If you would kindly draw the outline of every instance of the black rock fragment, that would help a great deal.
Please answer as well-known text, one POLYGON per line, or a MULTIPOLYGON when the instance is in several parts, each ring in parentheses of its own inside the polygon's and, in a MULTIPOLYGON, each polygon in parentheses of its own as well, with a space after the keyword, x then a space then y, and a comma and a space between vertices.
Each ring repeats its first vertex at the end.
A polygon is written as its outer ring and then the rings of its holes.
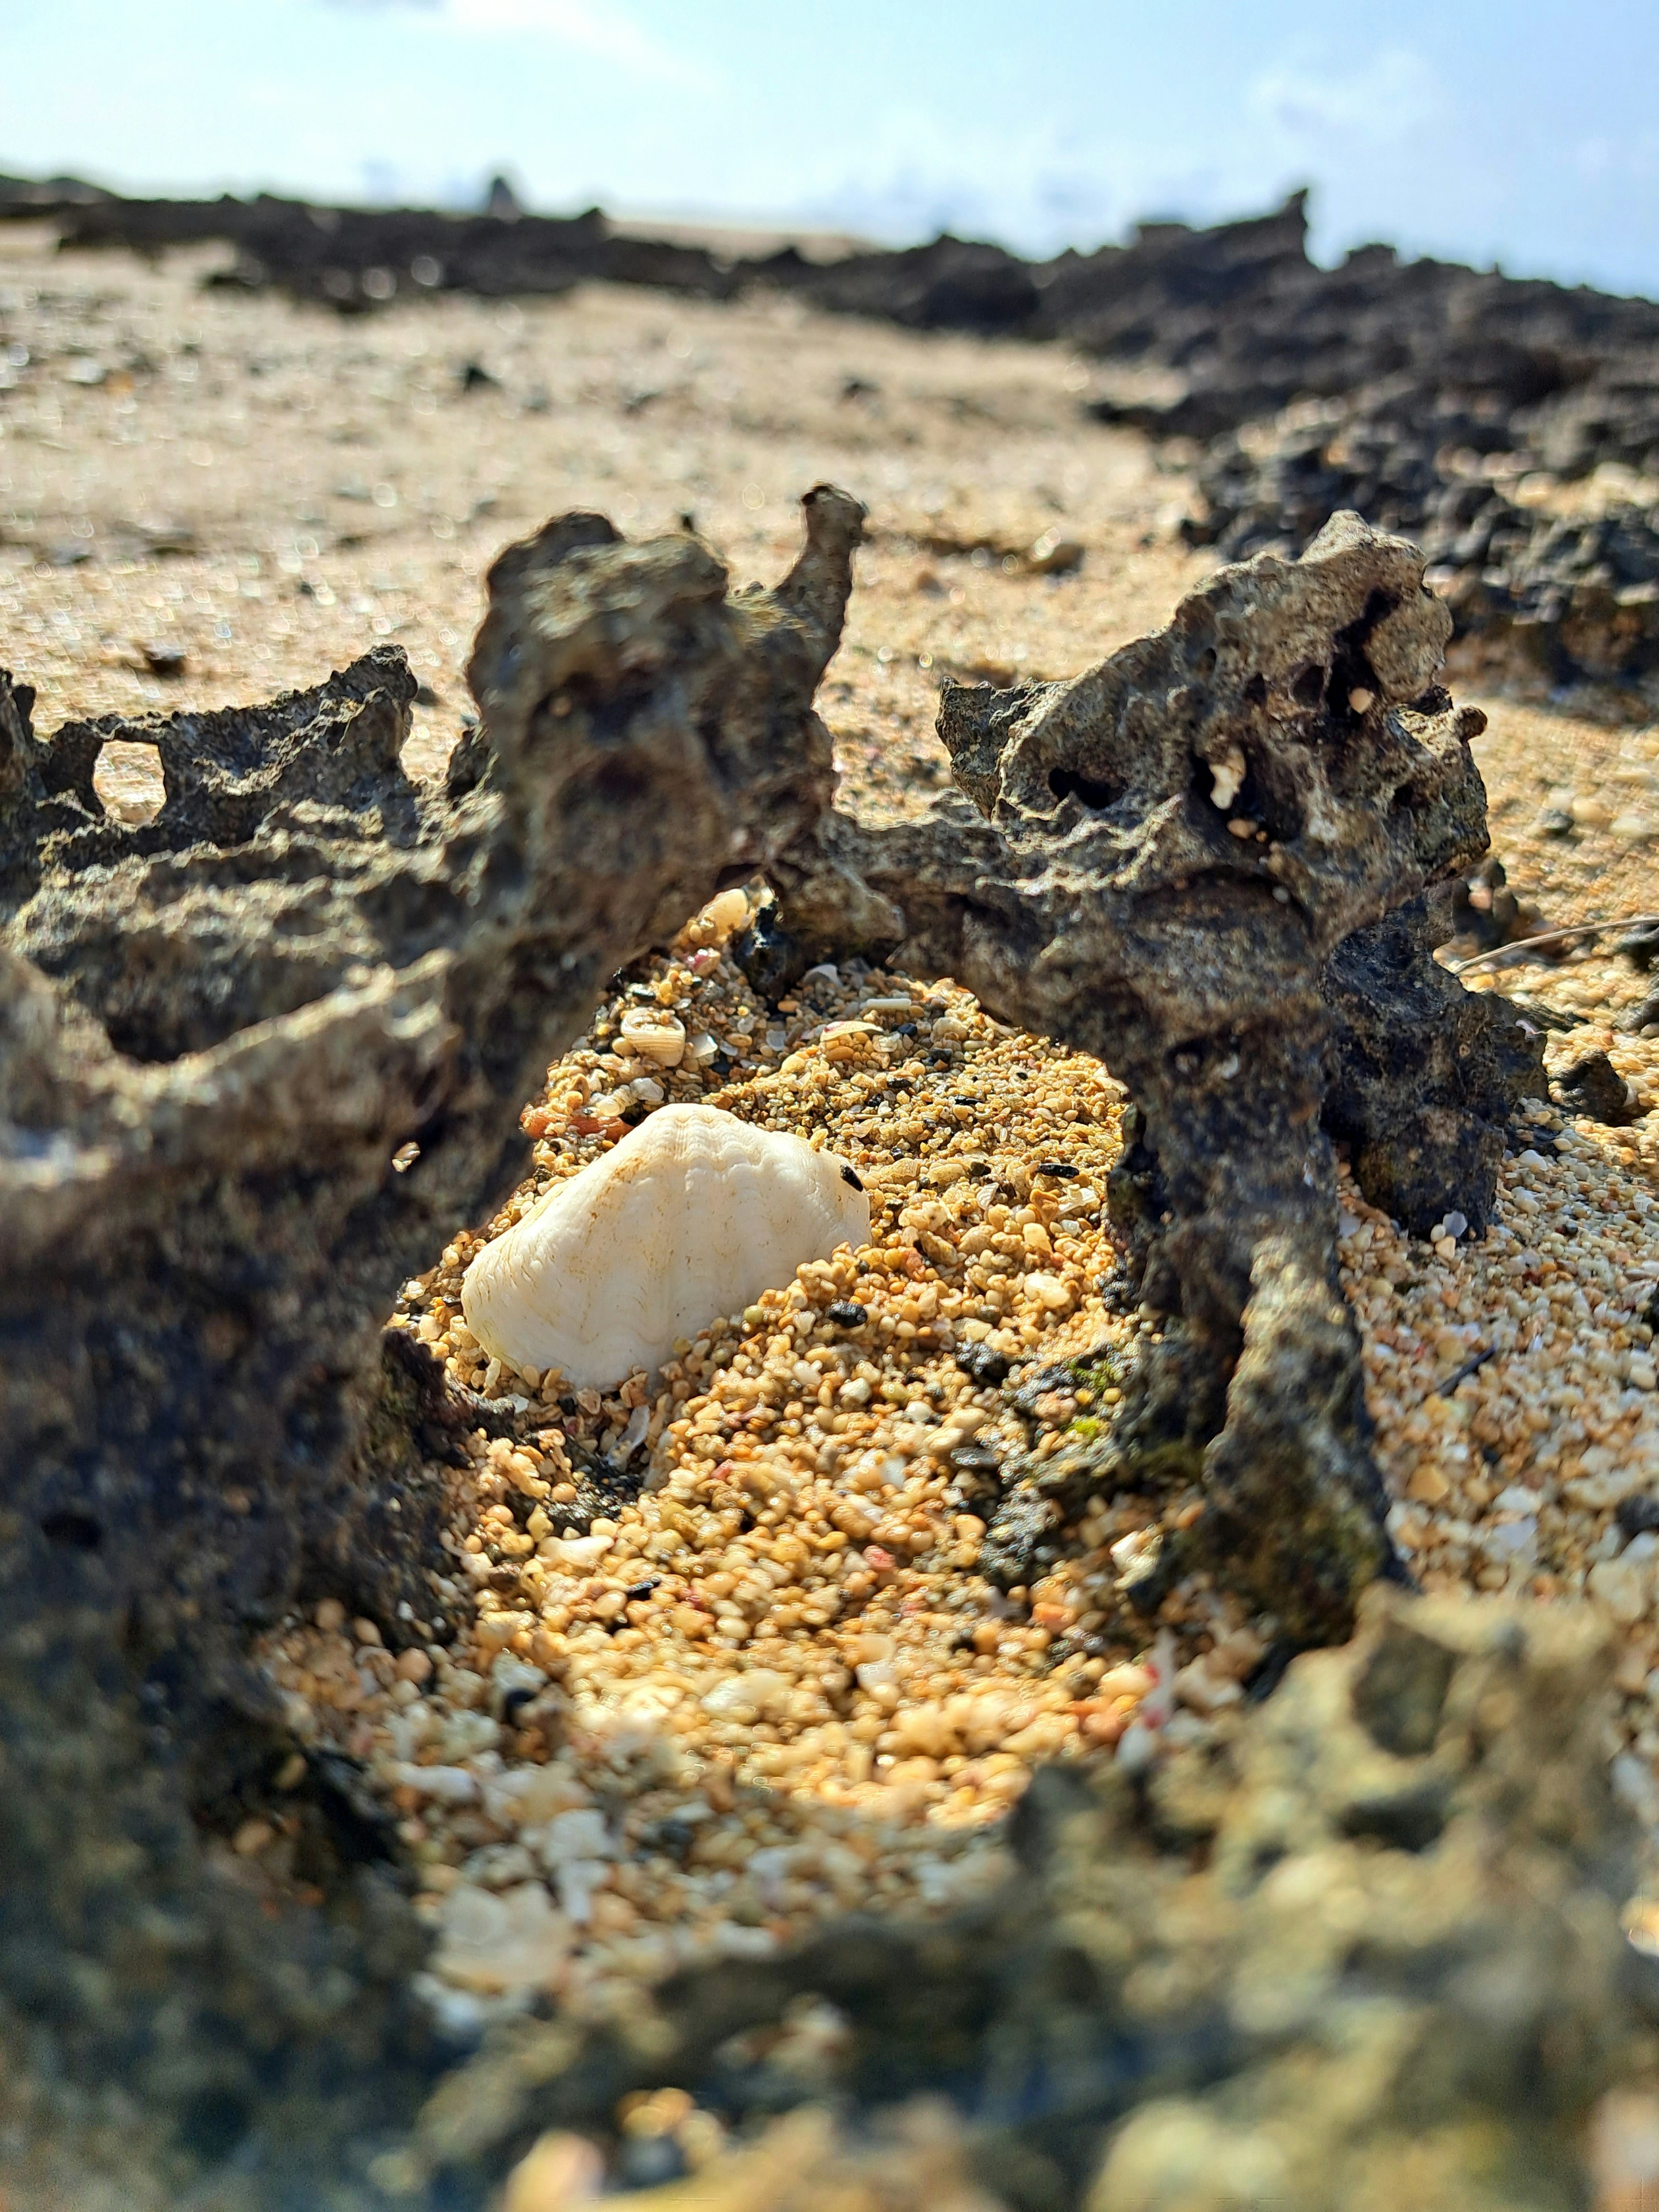
POLYGON ((746 926, 733 937, 730 947, 732 957, 757 994, 771 1005, 793 988, 811 963, 811 954, 783 926, 777 901, 769 892, 759 903, 746 926))
POLYGON ((959 1347, 956 1354, 956 1364, 977 1384, 985 1388, 998 1388, 1006 1379, 1011 1364, 1005 1356, 994 1351, 985 1343, 969 1343, 959 1347))
POLYGON ((1492 951, 1523 937, 1541 933, 1541 919, 1523 906, 1508 881, 1505 867, 1495 855, 1489 854, 1468 876, 1459 878, 1452 886, 1450 924, 1452 937, 1469 939, 1477 951, 1492 951))
POLYGON ((1638 1118, 1638 1111, 1624 1079, 1618 1073, 1605 1052, 1595 1049, 1574 1062, 1555 1077, 1554 1097, 1565 1110, 1610 1127, 1626 1126, 1638 1118))
POLYGON ((1615 1521, 1620 1531, 1628 1540, 1638 1534, 1659 1531, 1659 1498, 1650 1493, 1639 1492, 1623 1498, 1615 1509, 1615 1521))

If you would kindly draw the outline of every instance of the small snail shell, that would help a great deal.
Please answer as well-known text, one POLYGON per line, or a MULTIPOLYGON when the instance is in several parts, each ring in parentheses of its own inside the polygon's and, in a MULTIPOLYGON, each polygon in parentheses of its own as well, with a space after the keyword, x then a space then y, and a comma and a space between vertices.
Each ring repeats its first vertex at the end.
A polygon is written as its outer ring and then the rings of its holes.
POLYGON ((788 1282, 802 1263, 869 1240, 869 1200, 853 1170, 836 1155, 707 1106, 664 1107, 592 1165, 551 1190, 471 1262, 462 1287, 465 1322, 485 1350, 516 1369, 559 1369, 574 1387, 604 1386, 666 1360, 677 1339, 788 1282))
POLYGON ((664 1067, 676 1067, 684 1060, 686 1047, 686 1030, 677 1017, 661 1009, 637 1008, 624 1013, 619 1028, 623 1047, 664 1067))

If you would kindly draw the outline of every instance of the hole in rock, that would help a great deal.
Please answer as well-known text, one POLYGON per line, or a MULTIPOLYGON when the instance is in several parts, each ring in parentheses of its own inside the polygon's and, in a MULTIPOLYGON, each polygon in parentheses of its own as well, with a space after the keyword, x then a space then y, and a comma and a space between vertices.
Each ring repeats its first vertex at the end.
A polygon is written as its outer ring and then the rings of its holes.
POLYGON ((1337 649, 1329 674, 1332 700, 1341 702, 1344 708, 1356 689, 1376 696, 1383 690, 1364 648, 1370 635, 1394 608, 1395 601, 1380 587, 1372 589, 1358 618, 1335 635, 1337 649))
POLYGON ((112 738, 103 744, 94 771, 93 787, 109 818, 128 826, 141 826, 151 821, 161 809, 165 795, 158 750, 152 744, 112 738))
POLYGON ((1310 708, 1317 706, 1324 693, 1326 672, 1322 665, 1310 663, 1298 673, 1291 685, 1292 696, 1299 704, 1310 708))
POLYGON ((61 1509, 45 1515, 40 1522, 41 1530, 50 1542, 68 1548, 88 1552, 96 1549, 101 1542, 102 1532, 100 1524, 90 1516, 74 1509, 61 1509))
POLYGON ((1050 770, 1048 781, 1052 792, 1060 799, 1075 797, 1085 806, 1097 811, 1104 810, 1116 804, 1124 795, 1125 787, 1109 783, 1066 768, 1056 768, 1050 770))

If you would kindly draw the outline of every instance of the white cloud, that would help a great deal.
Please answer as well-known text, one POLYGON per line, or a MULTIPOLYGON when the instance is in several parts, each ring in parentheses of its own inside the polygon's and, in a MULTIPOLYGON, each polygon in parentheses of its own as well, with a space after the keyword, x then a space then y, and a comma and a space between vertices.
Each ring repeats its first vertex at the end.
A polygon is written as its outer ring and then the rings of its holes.
POLYGON ((705 70, 647 34, 621 9, 612 5, 592 6, 584 0, 447 0, 443 11, 459 28, 483 32, 526 32, 545 34, 569 48, 647 74, 678 80, 706 76, 705 70))
POLYGON ((714 75, 703 64, 665 45, 634 21, 625 10, 605 0, 592 5, 589 0, 334 0, 334 5, 410 8, 430 20, 463 32, 484 34, 529 34, 544 36, 571 51, 616 64, 633 73, 688 85, 708 86, 714 75))
POLYGON ((1273 64, 1255 76, 1246 88, 1249 109, 1283 141, 1298 147, 1330 149, 1332 145, 1374 149, 1389 145, 1440 125, 1450 114, 1450 102, 1437 72, 1421 55, 1406 48, 1391 48, 1358 66, 1330 70, 1288 60, 1273 64))

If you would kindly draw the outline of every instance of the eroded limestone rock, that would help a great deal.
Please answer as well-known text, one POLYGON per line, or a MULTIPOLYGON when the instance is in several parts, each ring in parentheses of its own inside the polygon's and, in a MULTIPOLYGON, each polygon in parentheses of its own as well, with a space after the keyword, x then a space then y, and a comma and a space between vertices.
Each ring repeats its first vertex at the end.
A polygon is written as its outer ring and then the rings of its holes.
POLYGON ((1334 517, 1299 562, 1269 556, 1219 572, 1182 605, 1170 625, 1073 680, 1010 690, 946 686, 939 722, 959 787, 921 822, 877 831, 834 812, 772 870, 800 957, 863 946, 918 973, 955 975, 996 1014, 1098 1055, 1129 1086, 1137 1109, 1113 1200, 1147 1299, 1180 1317, 1142 1363, 1112 1433, 1086 1453, 1093 1480, 1201 1480, 1208 1509, 1201 1534, 1169 1554, 1170 1571, 1202 1543, 1301 1640, 1340 1634, 1358 1587, 1390 1565, 1362 1394, 1357 1334, 1337 1283, 1334 1153, 1322 1121, 1334 1048, 1344 1076, 1334 1090, 1363 1180, 1388 1202, 1443 1190, 1477 1222, 1490 1206, 1501 1127, 1533 1065, 1516 1029, 1430 968, 1427 927, 1389 918, 1486 849, 1485 794, 1468 747, 1484 721, 1435 686, 1450 618, 1427 589, 1416 550, 1345 514, 1334 517))
MULTIPOLYGON (((401 769, 415 683, 400 653, 383 647, 319 687, 255 709, 76 726, 38 740, 25 689, 0 683, 0 1811, 4 1911, 31 1940, 0 1948, 0 2030, 57 1990, 50 2039, 68 2080, 120 2080, 162 2114, 210 2094, 228 2130, 252 2112, 252 2055, 275 2038, 337 2055, 342 2103, 352 2064, 398 2068, 373 1942, 272 1923, 204 1880, 189 1807, 222 1820, 293 1747, 273 1693, 243 1665, 244 1638, 309 1589, 374 1610, 390 1642, 425 1636, 453 1600, 434 1586, 437 1494, 414 1464, 449 1447, 433 1375, 381 1358, 381 1333, 403 1284, 522 1172, 519 1112, 622 965, 806 826, 830 787, 831 750, 811 696, 838 640, 862 509, 823 487, 806 499, 807 549, 779 588, 728 596, 724 567, 689 534, 631 546, 597 515, 564 516, 498 562, 471 673, 484 724, 438 790, 401 769), (167 799, 143 826, 106 818, 92 787, 99 748, 114 738, 157 747, 167 799)), ((332 2069, 292 2055, 287 2078, 325 2100, 332 2069)))
POLYGON ((1504 997, 1469 992, 1431 957, 1451 933, 1443 899, 1426 896, 1407 902, 1374 926, 1356 931, 1333 951, 1322 970, 1321 990, 1330 1025, 1324 1119, 1330 1135, 1349 1146, 1355 1176, 1367 1198, 1422 1237, 1449 1211, 1461 1211, 1478 1234, 1490 1225, 1510 1121, 1522 1098, 1546 1097, 1540 1037, 1525 1025, 1504 997))

